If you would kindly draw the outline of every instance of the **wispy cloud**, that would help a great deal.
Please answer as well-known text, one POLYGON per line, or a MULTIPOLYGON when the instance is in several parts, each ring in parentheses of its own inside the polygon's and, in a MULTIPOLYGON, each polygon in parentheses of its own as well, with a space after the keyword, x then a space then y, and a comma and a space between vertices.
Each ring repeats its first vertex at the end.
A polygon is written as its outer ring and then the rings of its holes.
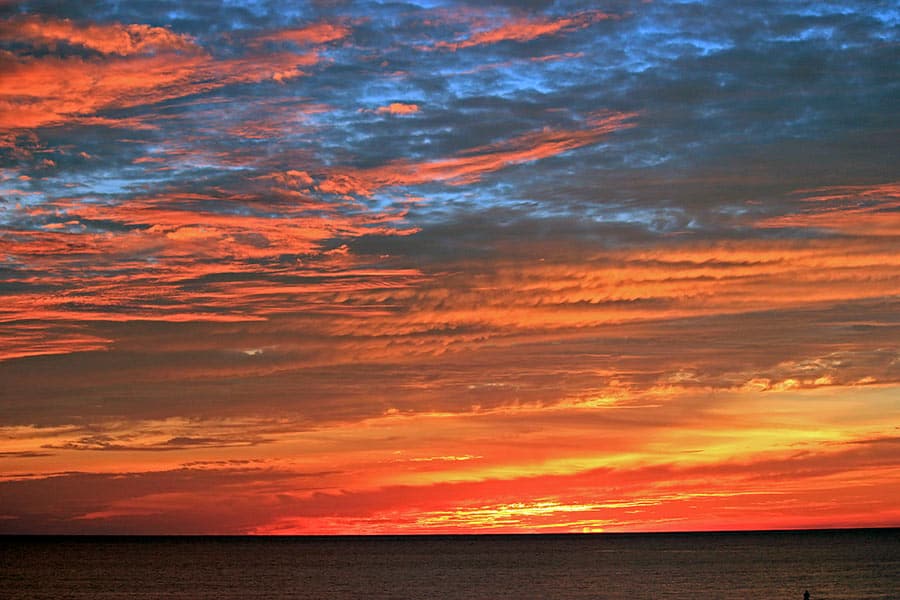
POLYGON ((494 44, 506 41, 519 42, 525 42, 546 36, 553 36, 585 28, 594 23, 617 17, 599 11, 593 10, 572 14, 564 17, 556 18, 534 17, 530 18, 514 17, 504 21, 499 25, 487 25, 487 23, 476 25, 470 33, 460 39, 452 41, 438 41, 434 46, 435 48, 457 50, 476 46, 494 44))
POLYGON ((483 175, 513 165, 530 162, 564 153, 589 144, 596 143, 605 136, 620 129, 633 127, 635 114, 613 113, 594 115, 587 120, 583 129, 573 130, 544 130, 527 134, 489 145, 467 149, 454 157, 424 162, 395 161, 386 165, 364 170, 351 169, 329 175, 327 179, 318 185, 318 190, 326 193, 351 194, 370 196, 381 188, 391 186, 411 186, 434 182, 446 182, 451 185, 471 184, 480 180, 483 175))
POLYGON ((170 29, 142 24, 118 24, 76 23, 69 19, 60 19, 36 15, 27 15, 0 22, 0 35, 7 39, 39 46, 54 47, 58 44, 67 44, 93 50, 103 54, 111 54, 123 56, 164 52, 196 52, 201 50, 189 36, 175 33, 170 29))
POLYGON ((352 33, 350 27, 341 23, 322 22, 294 28, 281 29, 253 37, 255 42, 290 42, 302 46, 318 45, 343 39, 352 33))
POLYGON ((400 3, 49 3, 28 0, 0 7, 0 432, 0 530, 12 532, 287 532, 564 531, 897 525, 898 472, 893 465, 900 377, 896 85, 896 10, 863 2, 796 4, 621 2, 602 10, 580 2, 456 3, 433 8, 400 3))

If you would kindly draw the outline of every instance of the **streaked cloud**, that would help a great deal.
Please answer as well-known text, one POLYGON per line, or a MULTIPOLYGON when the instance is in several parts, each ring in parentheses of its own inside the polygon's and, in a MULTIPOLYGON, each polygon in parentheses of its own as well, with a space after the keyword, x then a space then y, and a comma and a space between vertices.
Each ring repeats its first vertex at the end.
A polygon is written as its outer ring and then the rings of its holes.
POLYGON ((172 51, 194 52, 200 50, 189 36, 174 33, 169 29, 141 24, 117 24, 76 23, 68 19, 58 19, 36 15, 29 15, 7 20, 0 24, 0 35, 7 39, 38 45, 53 46, 64 44, 79 46, 105 54, 114 54, 122 56, 172 51))
POLYGON ((750 3, 621 2, 433 3, 47 3, 28 0, 0 7, 0 527, 4 532, 325 533, 678 530, 896 525, 899 476, 895 463, 900 375, 896 70, 896 8, 888 2, 750 3))
POLYGON ((434 182, 446 182, 453 186, 478 182, 484 174, 496 171, 511 165, 521 164, 560 154, 598 141, 604 136, 618 129, 632 127, 634 114, 615 113, 594 115, 587 119, 584 129, 575 130, 545 130, 526 134, 490 145, 467 149, 454 157, 419 163, 397 161, 367 170, 349 170, 333 174, 317 186, 319 191, 336 194, 370 196, 384 186, 411 186, 434 182))
POLYGON ((435 44, 435 48, 444 48, 456 50, 482 45, 494 44, 506 41, 525 42, 546 36, 552 36, 587 27, 593 23, 603 20, 614 18, 610 15, 596 10, 592 10, 572 14, 561 18, 533 18, 513 17, 497 26, 477 24, 469 34, 461 39, 453 41, 440 41, 435 44))
POLYGON ((342 39, 348 36, 351 31, 349 27, 340 23, 332 23, 323 22, 294 28, 282 29, 257 36, 253 40, 260 42, 291 42, 301 46, 317 45, 342 39))

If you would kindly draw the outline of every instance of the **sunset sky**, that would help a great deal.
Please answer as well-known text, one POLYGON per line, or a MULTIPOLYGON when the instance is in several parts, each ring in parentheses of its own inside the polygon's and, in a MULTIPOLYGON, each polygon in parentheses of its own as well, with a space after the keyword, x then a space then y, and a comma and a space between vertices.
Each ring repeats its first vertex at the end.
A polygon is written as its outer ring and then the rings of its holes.
POLYGON ((600 1, 153 0, 68 2, 0 0, 0 533, 224 533, 293 534, 679 531, 900 525, 900 9, 894 0, 616 0, 600 1))

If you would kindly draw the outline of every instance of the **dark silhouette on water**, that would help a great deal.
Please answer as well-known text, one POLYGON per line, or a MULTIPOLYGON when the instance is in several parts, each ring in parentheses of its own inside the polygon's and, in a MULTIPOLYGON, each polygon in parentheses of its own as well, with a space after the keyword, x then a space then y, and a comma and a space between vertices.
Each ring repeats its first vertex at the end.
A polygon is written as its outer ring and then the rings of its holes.
POLYGON ((810 600, 810 594, 808 590, 806 590, 803 595, 803 600, 810 600))

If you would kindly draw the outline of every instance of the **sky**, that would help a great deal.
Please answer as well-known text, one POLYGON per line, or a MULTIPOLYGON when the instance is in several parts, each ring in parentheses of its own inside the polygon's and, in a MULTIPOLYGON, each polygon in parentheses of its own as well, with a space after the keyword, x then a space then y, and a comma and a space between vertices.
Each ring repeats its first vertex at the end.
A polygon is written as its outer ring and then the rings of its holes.
POLYGON ((636 0, 574 1, 174 0, 0 1, 0 533, 318 534, 680 531, 900 526, 900 8, 889 0, 636 0))

